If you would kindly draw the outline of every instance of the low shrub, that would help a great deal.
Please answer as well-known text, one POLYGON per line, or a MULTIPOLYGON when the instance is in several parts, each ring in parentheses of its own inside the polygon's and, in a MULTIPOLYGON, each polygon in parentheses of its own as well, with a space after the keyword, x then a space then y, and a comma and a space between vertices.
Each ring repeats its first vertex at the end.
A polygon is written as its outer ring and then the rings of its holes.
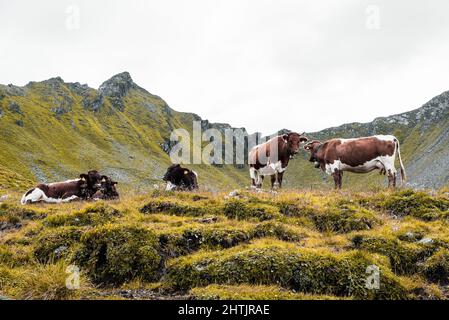
POLYGON ((75 262, 86 271, 93 282, 103 284, 119 284, 137 277, 142 279, 151 281, 157 279, 162 267, 162 260, 159 251, 160 250, 158 238, 154 233, 146 229, 134 226, 120 226, 107 225, 90 230, 81 236, 81 246, 77 252, 75 258, 75 262))

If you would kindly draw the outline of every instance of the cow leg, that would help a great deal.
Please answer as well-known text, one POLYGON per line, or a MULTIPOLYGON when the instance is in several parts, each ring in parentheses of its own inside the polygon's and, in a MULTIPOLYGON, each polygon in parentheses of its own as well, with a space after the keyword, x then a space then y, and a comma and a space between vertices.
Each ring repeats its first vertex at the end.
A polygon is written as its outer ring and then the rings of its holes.
POLYGON ((276 183, 277 177, 277 176, 278 175, 274 174, 270 176, 271 180, 271 189, 274 189, 276 183))
POLYGON ((250 169, 251 185, 254 189, 255 188, 257 187, 258 179, 258 174, 255 168, 250 168, 250 169))
POLYGON ((388 185, 389 189, 391 187, 395 188, 396 186, 396 173, 394 172, 390 169, 388 171, 388 185))
POLYGON ((336 168, 332 174, 332 175, 334 179, 335 187, 335 189, 341 189, 342 183, 342 172, 337 169, 336 168))
POLYGON ((342 183, 343 171, 339 171, 339 189, 343 188, 342 187, 342 183))
POLYGON ((278 180, 279 188, 282 188, 282 184, 284 172, 279 172, 278 175, 278 180))
POLYGON ((264 176, 260 174, 259 175, 259 179, 258 186, 257 186, 260 190, 263 186, 264 176))

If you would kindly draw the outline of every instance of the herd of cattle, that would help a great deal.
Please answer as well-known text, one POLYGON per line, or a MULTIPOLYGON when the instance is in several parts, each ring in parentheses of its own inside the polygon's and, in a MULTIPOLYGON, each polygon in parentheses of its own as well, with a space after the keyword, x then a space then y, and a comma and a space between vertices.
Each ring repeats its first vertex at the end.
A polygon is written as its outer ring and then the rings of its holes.
MULTIPOLYGON (((367 173, 377 169, 384 175, 388 175, 388 186, 396 187, 397 171, 395 167, 396 154, 399 160, 401 175, 401 182, 405 182, 406 176, 404 166, 401 159, 399 142, 397 138, 391 135, 378 135, 367 137, 348 139, 333 139, 323 142, 315 140, 311 141, 302 134, 293 132, 277 136, 251 149, 248 156, 250 170, 251 184, 253 188, 261 188, 265 176, 271 176, 271 187, 282 187, 283 176, 290 159, 299 152, 302 143, 304 143, 303 149, 310 153, 309 161, 314 163, 315 168, 319 168, 334 178, 335 188, 342 188, 342 176, 344 171, 359 173, 367 173)), ((70 202, 76 200, 109 200, 118 199, 119 195, 116 188, 117 182, 108 177, 94 170, 85 174, 81 174, 78 179, 48 184, 39 184, 34 188, 26 192, 21 199, 21 204, 27 204, 40 202, 55 203, 70 202)), ((198 189, 198 173, 174 163, 168 169, 162 180, 166 182, 166 190, 190 191, 198 189)))

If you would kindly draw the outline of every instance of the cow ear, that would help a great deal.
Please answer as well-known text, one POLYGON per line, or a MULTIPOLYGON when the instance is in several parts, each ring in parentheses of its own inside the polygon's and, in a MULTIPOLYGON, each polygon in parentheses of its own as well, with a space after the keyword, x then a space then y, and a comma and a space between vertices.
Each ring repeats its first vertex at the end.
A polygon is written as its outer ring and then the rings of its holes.
POLYGON ((112 180, 112 185, 117 185, 118 183, 119 182, 113 181, 112 180))
POLYGON ((190 172, 188 170, 184 170, 184 175, 186 175, 190 172))
POLYGON ((301 136, 300 138, 300 142, 307 142, 308 140, 308 138, 304 136, 301 136))
POLYGON ((80 174, 81 181, 82 180, 87 180, 88 179, 88 175, 86 174, 80 174))
POLYGON ((283 140, 288 141, 289 135, 287 134, 285 134, 282 136, 283 140))

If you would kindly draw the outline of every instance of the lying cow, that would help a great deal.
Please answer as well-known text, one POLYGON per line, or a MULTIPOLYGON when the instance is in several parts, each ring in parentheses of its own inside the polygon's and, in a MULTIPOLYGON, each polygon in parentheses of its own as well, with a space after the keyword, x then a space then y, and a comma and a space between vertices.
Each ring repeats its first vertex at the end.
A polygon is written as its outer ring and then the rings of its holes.
POLYGON ((198 188, 198 182, 197 180, 198 176, 196 172, 186 168, 182 168, 179 164, 172 164, 167 170, 163 178, 164 181, 167 182, 166 191, 179 190, 187 190, 191 191, 198 188))
POLYGON ((119 193, 117 192, 116 185, 119 183, 113 180, 109 177, 105 175, 101 176, 101 185, 100 190, 92 197, 96 200, 114 200, 119 198, 119 193))
POLYGON ((248 160, 250 167, 250 174, 252 185, 252 187, 261 188, 263 183, 264 176, 271 176, 271 186, 273 189, 275 185, 282 186, 283 175, 288 165, 289 161, 295 154, 299 152, 300 147, 300 143, 308 141, 306 137, 295 132, 290 133, 275 137, 262 144, 255 146, 249 153, 248 160))
POLYGON ((101 176, 97 171, 93 170, 88 172, 87 174, 81 174, 79 179, 64 181, 66 182, 61 182, 46 184, 38 184, 35 188, 31 189, 24 194, 21 200, 21 204, 26 204, 39 202, 58 203, 68 202, 79 199, 82 200, 89 199, 101 188, 101 176))
POLYGON ((399 160, 401 172, 401 182, 403 183, 406 179, 406 175, 400 153, 400 147, 398 139, 391 135, 376 135, 376 136, 348 139, 333 139, 322 143, 316 140, 308 143, 303 148, 311 153, 309 161, 314 163, 316 168, 320 168, 328 174, 333 176, 335 183, 335 188, 341 189, 343 171, 358 173, 367 173, 376 169, 380 170, 381 174, 388 174, 388 186, 396 187, 396 175, 395 160, 397 152, 399 160))

